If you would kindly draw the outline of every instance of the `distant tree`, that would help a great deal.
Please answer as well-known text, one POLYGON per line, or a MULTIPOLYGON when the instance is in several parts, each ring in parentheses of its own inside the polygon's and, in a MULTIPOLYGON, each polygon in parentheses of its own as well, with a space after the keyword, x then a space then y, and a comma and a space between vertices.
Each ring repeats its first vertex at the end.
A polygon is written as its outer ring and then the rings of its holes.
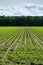
POLYGON ((43 16, 0 16, 0 26, 43 26, 43 16))

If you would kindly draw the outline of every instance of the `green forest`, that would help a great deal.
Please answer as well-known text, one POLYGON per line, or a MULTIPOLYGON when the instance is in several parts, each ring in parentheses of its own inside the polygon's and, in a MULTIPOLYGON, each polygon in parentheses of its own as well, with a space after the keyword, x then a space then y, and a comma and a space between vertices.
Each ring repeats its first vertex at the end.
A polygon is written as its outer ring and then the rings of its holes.
POLYGON ((0 16, 0 26, 43 26, 43 16, 0 16))

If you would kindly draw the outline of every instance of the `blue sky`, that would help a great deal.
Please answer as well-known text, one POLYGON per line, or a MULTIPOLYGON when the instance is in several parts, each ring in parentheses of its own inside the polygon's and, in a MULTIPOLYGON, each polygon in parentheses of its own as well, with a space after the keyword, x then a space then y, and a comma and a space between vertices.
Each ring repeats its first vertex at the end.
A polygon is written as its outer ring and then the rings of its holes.
POLYGON ((43 0, 0 0, 0 15, 11 16, 19 16, 23 15, 28 16, 43 16, 43 0))

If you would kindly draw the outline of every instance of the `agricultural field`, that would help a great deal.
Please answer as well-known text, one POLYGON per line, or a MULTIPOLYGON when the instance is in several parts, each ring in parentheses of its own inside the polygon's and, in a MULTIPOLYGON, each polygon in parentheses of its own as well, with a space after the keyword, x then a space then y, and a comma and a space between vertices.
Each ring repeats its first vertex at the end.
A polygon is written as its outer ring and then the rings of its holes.
POLYGON ((33 65, 43 65, 43 27, 0 27, 0 65, 32 65, 31 63, 35 63, 33 65))

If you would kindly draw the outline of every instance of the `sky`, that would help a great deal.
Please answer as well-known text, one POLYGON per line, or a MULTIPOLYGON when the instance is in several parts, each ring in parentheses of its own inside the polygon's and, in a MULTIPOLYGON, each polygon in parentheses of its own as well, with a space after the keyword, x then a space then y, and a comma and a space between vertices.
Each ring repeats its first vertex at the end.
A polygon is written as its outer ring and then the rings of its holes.
POLYGON ((0 16, 4 16, 2 15, 9 16, 43 16, 43 0, 0 0, 0 16))

